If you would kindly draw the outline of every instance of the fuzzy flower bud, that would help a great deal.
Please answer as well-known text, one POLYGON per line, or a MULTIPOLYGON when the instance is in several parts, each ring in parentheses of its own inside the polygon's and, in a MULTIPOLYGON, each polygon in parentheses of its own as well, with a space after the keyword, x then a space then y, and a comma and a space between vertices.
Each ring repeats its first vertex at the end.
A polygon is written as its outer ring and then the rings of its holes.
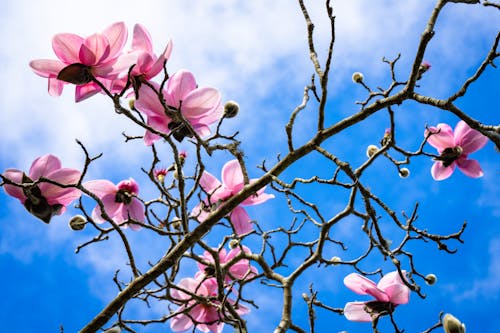
POLYGON ((408 168, 401 168, 399 171, 399 176, 402 178, 407 178, 410 174, 410 172, 408 168))
POLYGON ((426 274, 425 280, 426 284, 431 285, 433 285, 437 282, 437 278, 435 274, 428 274, 427 276, 426 274))
POLYGON ((232 249, 236 248, 240 243, 238 239, 232 239, 229 243, 229 247, 232 249))
POLYGON ((443 328, 446 333, 465 333, 466 331, 465 325, 458 320, 457 318, 450 314, 445 314, 443 318, 442 319, 443 328))
POLYGON ((330 260, 334 265, 338 265, 342 261, 340 257, 336 256, 332 257, 330 260))
POLYGON ((77 231, 83 230, 87 222, 84 216, 80 215, 76 215, 72 217, 69 222, 69 226, 72 230, 77 231))
POLYGON ((363 74, 360 72, 354 72, 352 75, 352 81, 355 83, 359 83, 363 82, 364 78, 363 74))
POLYGON ((160 168, 162 169, 157 169, 153 171, 155 177, 159 182, 163 184, 164 182, 165 177, 169 171, 164 168, 160 168))
POLYGON ((423 74, 428 71, 431 67, 431 64, 429 62, 425 61, 423 61, 419 67, 418 71, 417 80, 419 80, 421 79, 423 74))
POLYGON ((130 99, 129 102, 129 107, 131 110, 135 110, 135 99, 130 99))
POLYGON ((367 148, 366 153, 367 157, 371 157, 377 153, 379 149, 376 145, 369 145, 367 148))
POLYGON ((239 104, 234 101, 228 101, 224 106, 224 114, 225 118, 232 118, 236 116, 238 114, 239 110, 239 104))

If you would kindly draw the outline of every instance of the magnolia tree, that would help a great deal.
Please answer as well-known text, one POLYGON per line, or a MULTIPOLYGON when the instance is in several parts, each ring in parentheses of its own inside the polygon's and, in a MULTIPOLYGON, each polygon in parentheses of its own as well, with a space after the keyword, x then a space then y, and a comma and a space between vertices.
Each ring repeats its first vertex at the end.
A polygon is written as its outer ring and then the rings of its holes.
MULTIPOLYGON (((253 295, 247 292, 249 285, 257 286, 262 294, 273 288, 281 293, 281 317, 274 322, 274 332, 314 332, 318 309, 325 316, 343 316, 349 321, 370 323, 374 333, 383 321, 396 332, 403 332, 396 310, 414 297, 426 298, 421 285, 436 283, 436 276, 419 270, 418 257, 411 254, 413 245, 424 242, 438 245, 435 251, 456 252, 454 245, 461 241, 467 223, 448 234, 431 233, 427 222, 418 221, 418 203, 404 212, 398 211, 366 182, 364 175, 380 160, 388 161, 403 178, 409 177, 409 163, 418 159, 434 160, 429 176, 440 182, 455 176, 456 169, 473 179, 484 176, 481 164, 470 155, 490 142, 500 149, 500 127, 474 119, 457 104, 498 56, 499 33, 473 75, 464 81, 453 95, 439 98, 420 93, 419 88, 432 65, 425 60, 427 46, 437 32, 434 28, 443 10, 458 3, 477 6, 479 0, 439 0, 430 14, 406 77, 397 74, 399 56, 385 61, 392 81, 385 87, 373 88, 359 71, 352 75, 352 82, 366 91, 366 99, 356 102, 357 111, 342 120, 330 121, 327 104, 329 80, 335 42, 335 12, 329 0, 324 5, 332 29, 324 58, 317 55, 313 22, 303 1, 299 0, 313 70, 310 82, 304 89, 301 104, 289 112, 289 120, 282 132, 288 147, 272 160, 263 161, 257 168, 248 164, 237 133, 228 133, 224 126, 229 119, 238 116, 239 103, 226 100, 216 88, 197 83, 194 73, 184 69, 172 71, 167 64, 174 45, 168 41, 162 53, 155 55, 149 31, 140 24, 134 25, 130 48, 126 48, 128 33, 124 22, 114 23, 99 33, 84 37, 71 33, 61 33, 54 36, 52 46, 57 58, 33 60, 30 65, 35 74, 48 79, 49 95, 60 96, 65 86, 75 87, 75 101, 79 102, 98 94, 106 94, 115 112, 131 121, 145 132, 141 137, 125 135, 126 141, 143 140, 144 148, 152 153, 149 167, 138 171, 147 175, 156 192, 152 197, 141 196, 139 183, 131 177, 116 184, 106 179, 89 179, 88 172, 103 154, 91 152, 80 142, 84 164, 80 170, 62 167, 65 163, 51 153, 35 158, 29 169, 6 169, 1 175, 3 189, 43 222, 49 224, 54 216, 64 214, 68 206, 75 205, 82 213, 68 218, 70 227, 76 231, 86 229, 90 239, 77 247, 77 252, 116 235, 121 241, 129 269, 117 271, 111 282, 119 293, 79 331, 136 332, 146 325, 169 325, 173 332, 189 331, 220 332, 229 325, 237 332, 248 332, 246 315, 260 306, 253 295), (361 164, 340 158, 341 147, 332 148, 326 144, 328 140, 379 114, 386 120, 386 129, 366 150, 366 157, 361 164), (398 125, 394 109, 409 101, 428 106, 443 114, 450 113, 456 117, 456 123, 414 124, 422 136, 413 150, 398 144, 398 125), (350 272, 342 281, 357 301, 322 300, 312 278, 308 291, 296 290, 298 281, 313 269, 320 273, 342 267, 350 272), (163 241, 164 251, 156 262, 138 262, 130 238, 131 233, 144 233, 163 241), (303 178, 294 166, 311 153, 331 176, 303 178), (279 201, 287 203, 288 214, 281 214, 278 223, 255 220, 251 214, 264 206, 268 210, 279 201), (164 304, 163 316, 140 318, 129 316, 127 306, 132 303, 148 307, 152 302, 164 304), (359 224, 357 239, 364 245, 361 252, 352 251, 337 232, 344 224, 359 224), (340 193, 345 200, 341 209, 322 206, 312 194, 322 188, 340 193), (306 140, 296 138, 299 117, 314 118, 315 126, 306 140), (225 159, 222 170, 209 169, 206 165, 213 158, 225 159), (192 152, 182 150, 188 144, 192 152)), ((465 332, 465 325, 451 314, 436 313, 436 325, 418 329, 426 331, 465 332)), ((481 4, 497 11, 500 5, 485 1, 481 4)))

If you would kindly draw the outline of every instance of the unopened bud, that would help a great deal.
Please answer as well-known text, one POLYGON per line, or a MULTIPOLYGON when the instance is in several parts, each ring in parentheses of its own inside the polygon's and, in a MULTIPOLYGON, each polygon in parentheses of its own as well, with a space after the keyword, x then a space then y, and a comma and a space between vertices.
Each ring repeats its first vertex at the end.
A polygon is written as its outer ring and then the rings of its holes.
POLYGON ((239 104, 234 101, 228 101, 224 106, 224 116, 227 118, 232 118, 236 116, 238 114, 239 110, 239 104))
POLYGON ((117 326, 115 326, 111 328, 103 332, 106 333, 121 333, 121 329, 117 326))
POLYGON ((174 229, 179 230, 181 229, 181 220, 176 217, 172 220, 171 225, 174 229))
POLYGON ((135 99, 131 99, 127 102, 129 103, 129 107, 131 110, 135 110, 135 99))
POLYGON ((232 239, 229 243, 229 247, 232 249, 236 248, 240 243, 239 240, 236 239, 232 239))
POLYGON ((309 301, 309 297, 306 293, 302 293, 302 297, 306 302, 309 301))
POLYGON ((355 83, 359 83, 363 82, 364 78, 363 74, 360 72, 354 72, 352 75, 352 81, 355 83))
POLYGON ((458 320, 457 318, 450 314, 445 314, 443 318, 442 319, 443 328, 446 333, 465 333, 466 331, 465 325, 458 320))
POLYGON ((80 231, 83 230, 87 222, 84 216, 80 215, 76 215, 72 217, 69 222, 69 226, 72 230, 76 231, 80 231))
POLYGON ((333 257, 329 260, 335 265, 340 264, 342 261, 340 257, 336 256, 333 257))
POLYGON ((407 178, 410 174, 410 172, 408 168, 401 168, 399 171, 399 176, 402 178, 407 178))
POLYGON ((426 284, 431 285, 433 285, 437 282, 437 278, 435 274, 428 274, 427 276, 426 274, 425 280, 426 284))
POLYGON ((367 148, 366 153, 367 157, 371 157, 377 153, 379 149, 376 145, 369 145, 367 148))

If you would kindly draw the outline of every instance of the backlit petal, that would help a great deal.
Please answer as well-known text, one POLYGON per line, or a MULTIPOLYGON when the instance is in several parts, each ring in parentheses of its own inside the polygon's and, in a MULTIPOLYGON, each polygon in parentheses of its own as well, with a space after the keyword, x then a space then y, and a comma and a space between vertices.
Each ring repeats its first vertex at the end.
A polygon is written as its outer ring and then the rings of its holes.
POLYGON ((61 33, 55 35, 52 41, 52 47, 57 57, 65 63, 69 65, 69 64, 78 63, 80 62, 79 54, 82 43, 83 45, 84 39, 78 35, 67 33, 61 33))
POLYGON ((481 167, 478 161, 472 159, 460 158, 455 162, 460 170, 466 175, 473 178, 478 178, 483 176, 483 172, 481 167))
MULTIPOLYGON (((23 203, 25 202, 26 198, 21 187, 18 187, 13 185, 9 185, 5 184, 3 187, 6 193, 13 197, 17 198, 18 199, 23 203)), ((13 182, 20 184, 22 183, 23 173, 23 171, 15 169, 7 169, 2 175, 13 182)))
POLYGON ((93 34, 85 39, 83 44, 80 49, 79 54, 80 63, 85 64, 83 65, 93 66, 103 62, 108 56, 110 51, 110 46, 108 41, 106 37, 101 34, 93 34))
POLYGON ((237 187, 242 185, 244 181, 243 175, 240 164, 239 164, 238 160, 235 159, 228 162, 223 166, 222 173, 222 180, 225 186, 231 189, 235 189, 237 187))
POLYGON ((117 188, 113 183, 107 180, 92 180, 94 181, 89 181, 83 184, 84 188, 85 188, 94 194, 98 197, 102 199, 105 195, 111 194, 115 195, 118 189, 117 188))
POLYGON ((108 59, 112 59, 117 57, 122 50, 126 42, 128 36, 128 32, 126 26, 124 22, 117 22, 106 28, 102 33, 107 39, 110 47, 109 52, 108 59))
POLYGON ((488 138, 477 131, 470 128, 462 119, 456 126, 454 134, 455 138, 455 143, 460 146, 463 150, 463 154, 469 154, 478 150, 482 148, 488 142, 488 138))
POLYGON ((455 168, 455 163, 453 162, 450 166, 446 167, 444 167, 443 163, 440 161, 435 161, 431 169, 431 174, 434 179, 438 181, 446 179, 450 177, 453 172, 455 168))
POLYGON ((371 322, 372 320, 371 316, 364 310, 366 305, 365 306, 365 302, 350 302, 345 305, 344 311, 344 315, 348 320, 358 322, 371 322))
POLYGON ((440 152, 448 147, 454 147, 455 145, 453 132, 451 128, 448 124, 441 123, 436 127, 430 127, 428 131, 427 129, 424 134, 426 137, 430 133, 435 133, 428 137, 427 142, 436 149, 440 152))
POLYGON ((152 54, 153 50, 152 43, 150 34, 144 26, 140 24, 135 24, 134 26, 132 44, 132 49, 135 50, 140 50, 145 51, 152 54))
POLYGON ((185 96, 183 100, 181 109, 182 113, 187 119, 204 117, 212 111, 219 107, 221 100, 221 95, 219 91, 214 88, 205 87, 203 88, 199 88, 191 91, 185 96))
POLYGON ((29 172, 29 176, 32 180, 36 180, 41 177, 46 176, 57 169, 61 169, 61 163, 58 157, 49 154, 38 157, 33 163, 30 168, 29 172))
POLYGON ((169 79, 167 83, 166 92, 166 97, 167 103, 171 106, 178 108, 180 104, 180 101, 184 100, 185 96, 190 92, 196 88, 196 82, 193 74, 186 70, 180 70, 172 75, 169 79))
POLYGON ((248 214, 244 208, 240 206, 235 207, 230 214, 230 218, 231 224, 232 224, 236 234, 239 235, 245 234, 253 230, 253 225, 251 224, 251 220, 248 214))
POLYGON ((39 60, 34 60, 29 63, 29 65, 36 74, 42 77, 46 77, 47 78, 52 77, 56 77, 63 68, 67 66, 66 64, 58 60, 44 59, 37 59, 39 60))
POLYGON ((376 284, 371 280, 359 274, 355 273, 352 273, 344 278, 344 284, 350 289, 356 293, 364 295, 366 294, 370 295, 374 297, 379 301, 387 302, 389 299, 388 295, 386 295, 384 291, 378 288, 376 284))

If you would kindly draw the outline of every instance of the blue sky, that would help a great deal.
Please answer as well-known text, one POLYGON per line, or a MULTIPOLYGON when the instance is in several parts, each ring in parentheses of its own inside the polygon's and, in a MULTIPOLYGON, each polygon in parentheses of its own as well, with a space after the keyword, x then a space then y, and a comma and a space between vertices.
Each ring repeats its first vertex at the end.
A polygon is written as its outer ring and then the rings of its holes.
MULTIPOLYGON (((171 37, 175 45, 168 65, 170 72, 186 67, 195 74, 200 85, 213 86, 221 90, 224 100, 236 99, 241 105, 240 115, 226 123, 227 132, 239 130, 249 167, 267 159, 269 164, 286 146, 283 128, 292 109, 301 102, 303 87, 309 83, 312 67, 308 59, 304 22, 297 4, 292 1, 198 1, 196 5, 183 1, 88 1, 83 5, 60 0, 48 1, 6 0, 0 15, 0 76, 3 83, 1 98, 0 171, 12 167, 27 170, 35 157, 48 153, 60 156, 64 166, 79 168, 83 165, 83 155, 74 140, 79 138, 92 153, 105 153, 89 172, 88 179, 107 178, 115 182, 133 176, 141 185, 141 194, 148 199, 156 195, 138 170, 149 165, 150 154, 140 142, 124 144, 120 132, 137 135, 143 132, 115 114, 109 101, 100 95, 75 105, 72 87, 67 86, 61 98, 47 95, 46 81, 31 72, 27 63, 33 59, 54 57, 50 42, 55 33, 68 31, 87 36, 117 21, 125 21, 131 32, 134 23, 142 23, 150 30, 158 53, 171 37)), ((463 244, 453 244, 458 250, 457 255, 444 255, 431 244, 420 244, 412 248, 419 271, 438 275, 438 283, 432 287, 424 285, 425 302, 413 294, 410 303, 397 308, 396 319, 409 332, 423 331, 437 321, 439 311, 450 312, 464 321, 471 332, 499 332, 500 324, 496 320, 500 289, 500 204, 499 193, 500 159, 491 143, 472 156, 481 163, 486 176, 471 180, 458 171, 448 180, 436 183, 430 176, 431 160, 421 157, 411 161, 411 177, 402 180, 386 161, 379 160, 365 176, 365 183, 398 212, 411 210, 416 201, 420 203, 419 225, 437 233, 450 233, 457 230, 465 219, 468 223, 463 244)), ((117 268, 126 269, 126 260, 117 238, 88 248, 76 255, 74 251, 77 245, 93 237, 91 230, 74 234, 66 224, 74 209, 45 225, 28 214, 19 203, 0 190, 0 267, 4 289, 0 310, 1 331, 57 332, 62 324, 67 332, 77 332, 117 293, 111 278, 117 268)), ((401 52, 397 73, 401 81, 407 76, 418 41, 434 1, 334 1, 337 27, 334 61, 331 76, 327 121, 333 122, 356 112, 355 101, 365 99, 365 90, 350 81, 353 71, 363 71, 367 84, 373 87, 388 85, 387 67, 380 61, 382 57, 393 58, 401 52)), ((473 73, 486 54, 497 32, 500 12, 479 6, 450 5, 443 12, 425 58, 432 63, 432 68, 421 81, 419 91, 439 97, 449 96, 473 73)), ((342 278, 351 272, 349 267, 330 267, 307 273, 298 281, 295 298, 297 322, 305 324, 305 311, 300 296, 312 281, 320 299, 335 307, 343 307, 345 302, 363 298, 343 287, 342 278)), ((324 147, 355 165, 364 162, 366 146, 378 142, 388 124, 387 116, 380 114, 327 141, 324 147)), ((452 115, 413 103, 405 103, 395 110, 398 123, 398 143, 411 150, 417 149, 425 126, 445 122, 455 125, 458 120, 452 115)), ((481 79, 471 86, 468 96, 456 103, 468 114, 488 124, 498 124, 499 73, 489 68, 481 79)), ((281 298, 279 292, 256 283, 247 290, 261 307, 247 316, 251 332, 269 332, 277 323, 281 298)), ((270 229, 291 220, 282 197, 249 210, 251 216, 270 229)), ((318 332, 370 332, 370 325, 349 322, 343 317, 318 310, 318 332)), ((325 216, 332 217, 345 205, 345 192, 321 189, 302 192, 307 198, 316 200, 325 216)), ((338 225, 332 232, 351 246, 352 252, 341 253, 332 247, 331 254, 348 259, 365 246, 359 239, 359 220, 338 225)), ((139 233, 127 232, 140 259, 146 261, 163 255, 163 244, 139 233)), ((321 6, 310 1, 311 15, 316 22, 317 50, 323 57, 328 40, 328 26, 321 6)), ((288 179, 293 176, 330 175, 331 171, 311 155, 283 176, 288 179)), ((163 304, 147 310, 131 304, 132 317, 159 316, 167 311, 163 304)), ((305 140, 316 120, 303 112, 296 133, 305 140)), ((229 156, 219 155, 207 164, 209 171, 217 176, 229 156)), ((138 332, 169 332, 169 325, 155 325, 138 332)), ((383 267, 390 270, 389 264, 373 259, 364 268, 383 267)), ((220 239, 216 233, 207 240, 215 247, 220 239)), ((252 169, 251 176, 258 177, 260 170, 252 169)), ((186 276, 194 269, 185 266, 186 276)), ((298 252, 295 264, 301 260, 298 252)))

